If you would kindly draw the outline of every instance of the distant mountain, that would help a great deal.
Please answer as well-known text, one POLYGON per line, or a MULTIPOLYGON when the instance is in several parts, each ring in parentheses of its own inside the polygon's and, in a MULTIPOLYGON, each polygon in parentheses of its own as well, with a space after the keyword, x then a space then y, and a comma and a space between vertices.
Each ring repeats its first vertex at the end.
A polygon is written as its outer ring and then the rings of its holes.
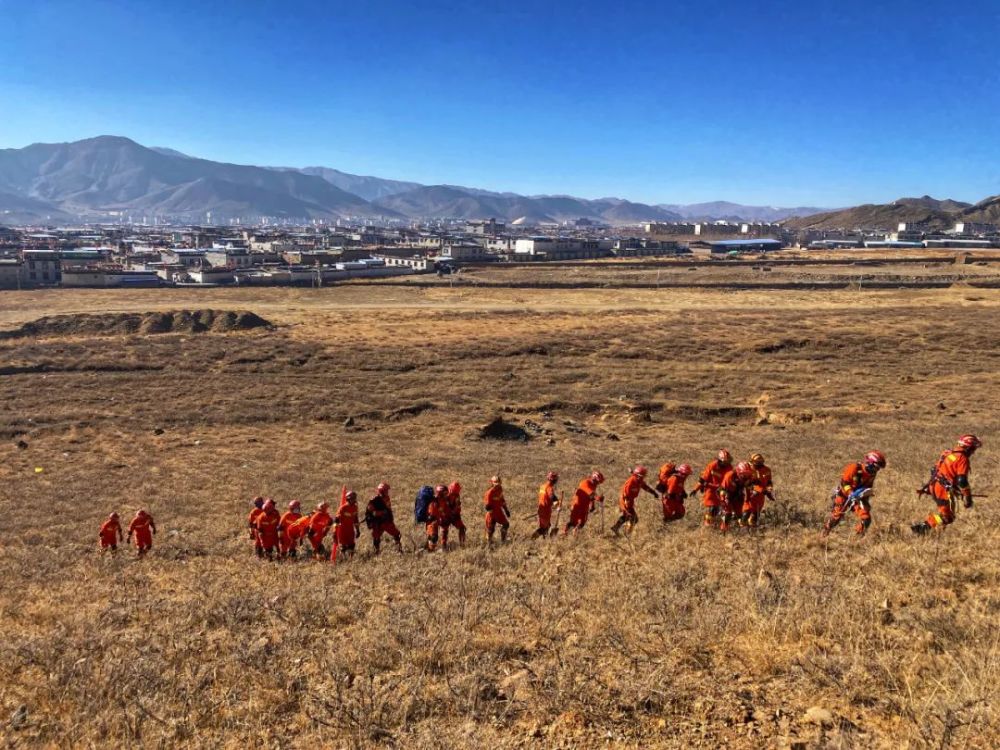
POLYGON ((321 177, 296 172, 215 162, 147 148, 123 137, 103 136, 72 143, 56 144, 34 144, 25 148, 0 150, 0 191, 25 199, 40 201, 69 216, 99 219, 116 212, 205 220, 206 212, 212 212, 213 221, 226 221, 230 218, 279 217, 294 219, 332 219, 349 216, 376 216, 386 214, 385 209, 376 209, 366 200, 336 187, 321 177))
POLYGON ((830 210, 825 208, 809 207, 781 208, 782 207, 745 205, 724 201, 677 205, 671 204, 662 204, 658 207, 680 214, 686 221, 714 221, 718 220, 764 222, 776 222, 797 216, 805 216, 830 210))
POLYGON ((970 204, 952 200, 937 200, 927 195, 920 198, 902 198, 887 204, 869 204, 792 219, 785 224, 794 229, 874 229, 895 230, 899 223, 924 224, 934 229, 944 229, 953 224, 957 216, 970 207, 970 204))
POLYGON ((1000 195, 993 196, 973 205, 969 206, 958 213, 956 217, 956 221, 989 223, 996 224, 1000 224, 1000 195))
POLYGON ((71 220, 70 216, 64 213, 54 205, 46 201, 6 192, 0 191, 0 224, 30 225, 32 224, 61 223, 71 220))
POLYGON ((681 219, 679 215, 661 208, 617 199, 586 200, 569 196, 524 196, 508 193, 496 193, 450 186, 438 185, 420 187, 384 198, 375 203, 379 207, 415 218, 428 218, 470 220, 494 218, 510 221, 522 219, 525 224, 558 223, 584 218, 611 224, 633 224, 648 221, 673 221, 681 219))
POLYGON ((164 155, 185 158, 193 158, 185 154, 172 148, 151 146, 149 149, 156 152, 164 155))
POLYGON ((350 174, 326 167, 307 167, 296 171, 310 175, 319 176, 335 186, 345 191, 361 197, 368 201, 372 201, 418 188, 423 186, 418 183, 400 181, 369 176, 362 176, 350 174))

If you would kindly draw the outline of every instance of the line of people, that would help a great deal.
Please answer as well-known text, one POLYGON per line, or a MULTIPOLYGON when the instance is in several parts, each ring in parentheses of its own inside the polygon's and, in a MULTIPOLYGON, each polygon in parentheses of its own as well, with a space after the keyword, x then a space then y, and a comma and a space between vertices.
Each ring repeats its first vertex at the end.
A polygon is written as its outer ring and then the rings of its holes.
MULTIPOLYGON (((648 468, 636 465, 621 488, 618 501, 619 516, 610 528, 613 534, 630 533, 640 519, 635 503, 644 491, 660 501, 663 523, 673 523, 686 517, 686 500, 701 493, 703 510, 702 525, 726 532, 733 528, 757 529, 766 501, 775 502, 772 472, 761 453, 752 453, 747 461, 735 463, 728 450, 720 450, 701 472, 689 494, 684 483, 694 473, 690 464, 668 462, 660 467, 654 487, 647 484, 648 468)), ((284 513, 279 512, 273 498, 255 497, 248 519, 248 533, 258 557, 270 559, 295 558, 307 541, 313 558, 336 560, 354 555, 362 523, 369 529, 376 555, 387 535, 402 553, 402 535, 395 522, 389 483, 381 482, 361 515, 356 492, 343 487, 337 511, 331 513, 329 503, 321 501, 311 513, 303 514, 300 501, 292 500, 284 513), (328 535, 331 543, 329 552, 325 546, 328 535)), ((910 525, 914 533, 923 534, 954 522, 958 502, 971 509, 974 497, 969 480, 971 469, 970 458, 983 443, 976 435, 962 435, 952 449, 943 452, 933 467, 928 481, 917 492, 931 497, 937 508, 923 521, 910 525)), ((580 533, 592 513, 599 512, 604 520, 603 474, 596 469, 580 481, 568 501, 567 520, 561 524, 565 501, 558 489, 559 473, 551 470, 538 491, 537 511, 527 518, 537 518, 533 539, 580 533)), ((849 512, 857 518, 856 533, 862 536, 872 524, 871 503, 876 476, 886 465, 886 456, 876 449, 844 467, 832 496, 832 511, 821 532, 827 536, 849 512)), ((418 492, 414 510, 415 522, 425 525, 425 550, 447 549, 450 529, 457 530, 459 547, 465 545, 468 531, 462 517, 462 487, 456 480, 449 485, 425 486, 418 492)), ((492 546, 498 528, 501 543, 508 540, 511 517, 500 475, 492 476, 482 502, 485 541, 492 546)), ((128 526, 128 539, 134 538, 139 556, 149 551, 156 528, 153 517, 141 508, 128 526)), ((112 513, 99 529, 100 548, 115 551, 124 534, 117 513, 112 513)))

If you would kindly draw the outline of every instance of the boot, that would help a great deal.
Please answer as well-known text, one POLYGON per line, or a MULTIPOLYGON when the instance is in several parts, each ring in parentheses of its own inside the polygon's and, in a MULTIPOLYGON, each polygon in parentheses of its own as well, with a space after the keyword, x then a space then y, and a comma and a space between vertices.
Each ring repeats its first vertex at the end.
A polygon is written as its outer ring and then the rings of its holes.
POLYGON ((508 538, 508 534, 509 528, 508 526, 502 526, 500 530, 500 537, 501 543, 506 543, 508 538))
POLYGON ((923 535, 931 531, 931 526, 925 522, 920 522, 911 525, 911 531, 916 534, 923 535))

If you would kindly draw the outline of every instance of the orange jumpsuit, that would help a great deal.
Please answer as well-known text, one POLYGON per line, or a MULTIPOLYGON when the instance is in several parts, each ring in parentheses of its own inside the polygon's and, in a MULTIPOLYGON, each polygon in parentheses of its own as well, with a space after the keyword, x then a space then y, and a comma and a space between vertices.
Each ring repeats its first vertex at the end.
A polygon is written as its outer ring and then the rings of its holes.
POLYGON ((333 523, 333 519, 327 510, 317 510, 309 516, 309 525, 306 533, 312 547, 315 556, 319 556, 324 553, 323 541, 330 527, 333 523))
POLYGON ((108 518, 101 526, 99 530, 99 542, 102 549, 108 549, 117 550, 117 544, 122 541, 122 529, 119 520, 108 518))
POLYGON ((658 473, 658 481, 656 487, 657 491, 662 492, 667 490, 669 478, 673 475, 676 468, 676 463, 667 461, 668 462, 661 466, 658 473))
POLYGON ((279 545, 279 537, 278 527, 280 523, 281 516, 276 508, 271 508, 271 510, 263 511, 257 516, 256 525, 259 543, 264 552, 270 557, 279 545))
POLYGON ((376 552, 380 550, 382 536, 387 533, 395 542, 397 546, 401 548, 401 534, 395 524, 389 495, 376 495, 368 504, 365 517, 366 523, 371 531, 376 552))
POLYGON ((426 524, 426 532, 427 540, 426 547, 429 551, 433 551, 437 546, 440 536, 440 531, 443 525, 448 521, 450 513, 447 490, 443 493, 433 497, 427 509, 428 522, 426 524))
POLYGON ((684 518, 686 511, 684 504, 687 494, 685 490, 685 478, 673 473, 667 480, 664 491, 661 497, 664 522, 676 521, 684 518))
POLYGON ((250 536, 254 543, 255 548, 259 553, 262 549, 258 532, 256 526, 257 520, 263 512, 262 508, 254 507, 250 512, 248 519, 248 524, 250 531, 250 536))
POLYGON ((772 474, 770 468, 765 465, 753 468, 753 473, 746 499, 742 507, 742 524, 751 527, 757 527, 759 519, 759 515, 765 505, 765 499, 772 495, 772 474))
MULTIPOLYGON (((827 533, 838 524, 846 513, 846 505, 849 495, 856 490, 872 488, 876 474, 868 472, 863 463, 857 462, 846 465, 841 473, 840 482, 834 498, 834 503, 831 515, 824 527, 827 533)), ((853 506, 853 511, 858 519, 858 523, 855 529, 858 535, 864 534, 871 522, 870 502, 866 499, 855 502, 853 506)))
POLYGON ((643 478, 635 474, 631 474, 622 487, 619 502, 619 508, 621 512, 621 516, 619 520, 619 524, 627 522, 634 524, 638 522, 638 517, 635 507, 635 503, 640 491, 644 490, 654 494, 654 490, 647 485, 643 478))
POLYGON ((289 541, 290 548, 293 552, 307 535, 310 525, 311 519, 311 515, 304 515, 290 523, 285 533, 289 541))
MULTIPOLYGON (((360 533, 359 515, 356 503, 345 502, 341 504, 333 520, 335 525, 334 534, 334 542, 342 550, 349 553, 355 549, 356 540, 360 533)), ((376 548, 380 542, 379 538, 376 548)))
POLYGON ((294 554, 295 548, 288 534, 288 528, 302 517, 300 512, 288 510, 280 517, 278 530, 279 532, 279 551, 282 556, 286 556, 290 553, 294 554))
POLYGON ((448 541, 449 528, 453 526, 459 531, 459 541, 460 545, 464 545, 466 538, 466 527, 461 517, 462 508, 461 503, 460 493, 453 493, 449 491, 445 499, 443 507, 445 511, 440 521, 442 545, 446 548, 448 541))
POLYGON ((950 524, 955 520, 954 501, 961 495, 968 504, 973 496, 967 479, 971 469, 969 458, 963 451, 948 451, 943 453, 936 465, 933 479, 929 488, 937 506, 937 512, 929 515, 926 520, 927 525, 933 528, 950 524))
POLYGON ((721 531, 726 531, 730 523, 739 518, 742 509, 749 495, 750 481, 741 481, 735 471, 731 468, 724 476, 719 488, 720 497, 724 503, 725 513, 720 527, 721 531))
POLYGON ((147 512, 143 514, 137 514, 130 523, 128 531, 128 537, 135 535, 135 544, 138 551, 141 554, 152 548, 152 536, 156 529, 153 519, 147 512))
POLYGON ((548 536, 551 527, 552 519, 552 511, 555 504, 558 500, 553 482, 547 481, 539 487, 538 502, 538 527, 533 534, 533 538, 548 536))
POLYGON ((723 464, 717 459, 709 463, 699 477, 698 490, 703 492, 703 498, 702 503, 705 509, 704 518, 704 525, 713 525, 716 518, 724 506, 719 491, 724 475, 731 470, 731 464, 723 464))
POLYGON ((603 498, 597 494, 598 484, 590 476, 581 481, 576 490, 571 504, 569 520, 564 530, 564 534, 568 532, 570 528, 581 529, 585 526, 590 513, 595 507, 596 502, 603 502, 603 498))
POLYGON ((502 534, 509 528, 509 512, 504 497, 502 485, 493 485, 484 493, 485 523, 487 535, 491 538, 498 524, 503 529, 502 534))

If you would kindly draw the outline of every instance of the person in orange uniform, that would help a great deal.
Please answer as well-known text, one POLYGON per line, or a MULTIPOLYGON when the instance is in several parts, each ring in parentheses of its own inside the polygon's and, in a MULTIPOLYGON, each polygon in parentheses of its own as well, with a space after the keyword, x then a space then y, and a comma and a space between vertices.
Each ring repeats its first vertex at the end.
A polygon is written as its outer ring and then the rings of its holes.
POLYGON ((459 533, 459 546, 464 547, 466 540, 467 530, 461 516, 462 509, 461 500, 461 492, 462 488, 459 482, 454 481, 447 487, 447 494, 444 500, 443 507, 446 511, 443 515, 440 524, 442 549, 447 549, 449 532, 449 528, 453 526, 459 533))
POLYGON ((965 507, 970 509, 973 505, 973 495, 969 480, 971 470, 970 459, 973 454, 983 443, 976 435, 969 434, 959 437, 954 449, 944 451, 932 470, 931 479, 917 494, 930 494, 937 505, 936 512, 929 514, 925 521, 911 525, 911 529, 914 533, 923 534, 952 523, 955 518, 955 506, 960 497, 965 507))
POLYGON ((488 544, 492 544, 495 530, 498 525, 500 526, 501 543, 506 541, 509 529, 509 510, 506 504, 500 477, 495 475, 490 480, 490 487, 484 494, 484 501, 486 537, 488 544))
MULTIPOLYGON (((334 519, 333 546, 330 557, 331 562, 336 562, 339 550, 349 558, 355 554, 356 541, 360 534, 359 512, 356 492, 343 490, 340 505, 334 519)), ((378 551, 380 544, 380 538, 375 550, 378 551)))
POLYGON ((291 525, 300 519, 302 515, 300 511, 301 505, 299 501, 294 499, 289 502, 288 509, 281 517, 279 521, 279 553, 282 558, 290 556, 295 557, 297 553, 296 548, 297 544, 293 544, 288 532, 291 525))
POLYGON ((700 476, 696 487, 692 490, 691 495, 703 492, 702 502, 704 509, 703 526, 713 526, 721 513, 723 517, 720 522, 725 523, 722 501, 719 492, 723 477, 732 467, 732 456, 727 450, 719 450, 716 459, 709 463, 700 476))
POLYGON ((747 497, 742 508, 741 525, 752 529, 758 526, 760 514, 765 504, 765 499, 774 501, 773 490, 772 472, 765 462, 763 455, 759 453, 753 453, 748 460, 752 468, 752 476, 747 497))
POLYGON ((576 533, 583 529, 589 517, 589 513, 595 509, 597 503, 604 503, 604 496, 598 493, 598 488, 605 480, 604 475, 599 471, 595 471, 581 481, 575 491, 571 505, 569 519, 563 531, 564 535, 568 534, 571 528, 576 533))
POLYGON ((442 484, 436 486, 430 503, 427 510, 426 537, 425 549, 429 552, 436 550, 440 537, 440 531, 443 524, 449 517, 448 488, 442 484))
POLYGON ((683 519, 686 513, 684 502, 688 495, 685 489, 685 480, 694 472, 689 464, 682 464, 673 469, 668 477, 661 495, 661 500, 663 515, 663 521, 667 523, 683 519))
POLYGON ((661 495, 667 490, 669 479, 675 473, 676 465, 673 461, 669 461, 661 466, 658 472, 658 480, 655 488, 661 495))
POLYGON ((369 501, 365 515, 365 523, 371 531, 376 554, 380 553, 382 536, 387 533, 394 541, 398 551, 402 553, 401 534, 394 522, 394 516, 391 505, 390 488, 389 483, 383 482, 378 485, 376 495, 369 501))
POLYGON ((255 526, 260 547, 263 555, 272 560, 279 545, 279 534, 278 529, 281 517, 272 498, 266 498, 262 507, 261 512, 257 517, 255 526))
POLYGON ((552 470, 547 474, 545 483, 539 487, 538 504, 538 527, 532 535, 531 539, 545 538, 556 531, 552 526, 552 509, 561 507, 561 501, 556 492, 556 487, 559 477, 558 473, 552 470))
POLYGON ((264 501, 263 497, 259 496, 254 498, 253 505, 248 517, 248 523, 250 538, 253 542, 256 555, 259 557, 263 557, 263 549, 261 546, 256 526, 256 522, 262 511, 264 501))
POLYGON ((879 471, 887 466, 885 456, 880 451, 874 450, 867 453, 861 461, 846 465, 841 474, 840 483, 833 495, 833 506, 831 516, 824 525, 823 536, 827 536, 849 510, 853 511, 858 520, 855 530, 858 535, 864 535, 871 523, 870 497, 875 479, 879 471))
POLYGON ((323 542, 330 528, 333 524, 333 519, 329 512, 329 504, 325 501, 320 503, 308 518, 308 526, 306 534, 312 548, 314 559, 321 559, 326 557, 326 550, 323 542))
POLYGON ((117 552, 117 545, 123 541, 123 533, 118 514, 113 511, 99 528, 99 544, 102 551, 108 549, 113 552, 117 552))
POLYGON ((627 524, 626 534, 630 534, 632 529, 638 522, 638 515, 634 504, 641 490, 648 492, 658 499, 658 493, 646 483, 645 479, 649 470, 643 465, 637 465, 632 472, 622 487, 619 501, 620 517, 610 529, 617 536, 621 527, 627 524))
POLYGON ((152 537, 156 532, 156 528, 155 523, 151 515, 144 509, 139 509, 130 524, 128 530, 127 538, 131 541, 134 534, 135 538, 135 545, 137 549, 137 556, 142 556, 152 548, 152 537))
POLYGON ((726 533, 732 524, 740 519, 743 507, 746 503, 750 493, 750 486, 753 475, 752 466, 747 462, 740 462, 725 474, 719 488, 719 495, 723 505, 724 512, 723 519, 720 525, 720 530, 726 533))
POLYGON ((297 554, 297 550, 303 539, 307 538, 312 514, 306 514, 291 522, 285 532, 288 538, 289 550, 288 554, 294 558, 297 554))

